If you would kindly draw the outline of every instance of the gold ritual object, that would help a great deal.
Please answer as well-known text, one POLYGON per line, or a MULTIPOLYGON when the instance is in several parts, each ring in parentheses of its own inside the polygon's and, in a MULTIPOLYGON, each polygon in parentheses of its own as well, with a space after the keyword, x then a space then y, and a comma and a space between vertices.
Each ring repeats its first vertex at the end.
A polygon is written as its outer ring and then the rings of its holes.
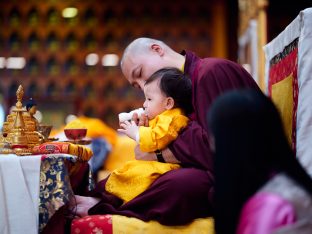
POLYGON ((24 93, 23 87, 20 85, 16 93, 17 99, 16 104, 11 113, 7 116, 6 120, 3 125, 2 133, 0 136, 0 147, 1 153, 12 153, 18 155, 31 155, 33 147, 42 143, 45 141, 45 137, 38 131, 39 126, 38 122, 34 116, 32 112, 26 110, 26 108, 22 106, 22 101, 24 93))

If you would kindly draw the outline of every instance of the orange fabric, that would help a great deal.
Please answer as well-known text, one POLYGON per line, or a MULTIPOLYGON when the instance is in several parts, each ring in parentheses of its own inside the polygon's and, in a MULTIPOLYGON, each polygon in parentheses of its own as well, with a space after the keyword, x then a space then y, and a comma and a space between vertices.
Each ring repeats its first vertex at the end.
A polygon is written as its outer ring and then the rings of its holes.
POLYGON ((136 142, 125 135, 117 135, 117 138, 116 143, 108 157, 105 162, 104 168, 109 171, 112 171, 118 168, 121 168, 127 161, 136 159, 135 158, 134 149, 136 145, 136 142))

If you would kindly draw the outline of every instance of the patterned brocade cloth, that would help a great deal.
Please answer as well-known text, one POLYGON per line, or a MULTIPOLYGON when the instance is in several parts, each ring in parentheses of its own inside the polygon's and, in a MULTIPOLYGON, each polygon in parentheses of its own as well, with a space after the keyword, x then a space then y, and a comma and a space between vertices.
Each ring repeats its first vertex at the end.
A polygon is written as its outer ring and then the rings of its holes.
POLYGON ((271 59, 270 64, 270 69, 269 74, 270 78, 268 82, 268 88, 269 94, 279 110, 281 114, 284 126, 288 140, 294 150, 296 149, 296 118, 297 114, 298 94, 298 79, 297 75, 298 59, 298 38, 285 47, 283 51, 271 59))
POLYGON ((77 156, 66 154, 50 154, 41 156, 40 177, 39 207, 39 232, 41 232, 55 212, 68 203, 71 197, 77 192, 81 192, 82 189, 89 191, 94 188, 94 183, 91 172, 87 163, 83 163, 79 161, 77 156), (82 185, 86 185, 86 188, 80 188, 82 185))
POLYGON ((87 147, 82 145, 65 142, 48 142, 34 147, 33 150, 33 154, 52 154, 61 153, 73 155, 77 156, 79 161, 88 161, 93 155, 93 153, 91 149, 87 147))
POLYGON ((83 218, 73 220, 71 227, 71 234, 115 234, 119 233, 134 234, 140 233, 149 234, 208 234, 214 234, 214 223, 212 218, 203 218, 197 219, 187 225, 179 226, 166 226, 162 225, 155 221, 145 222, 135 218, 117 215, 94 215, 92 216, 87 216, 83 218))
POLYGON ((308 169, 309 174, 312 175, 312 159, 311 155, 312 147, 312 121, 311 123, 312 110, 311 106, 312 100, 311 89, 312 91, 312 42, 311 38, 312 32, 312 8, 308 8, 301 11, 297 17, 276 37, 264 47, 266 62, 265 68, 266 72, 265 79, 268 93, 272 98, 280 112, 285 128, 288 139, 291 144, 298 158, 304 167, 308 169))

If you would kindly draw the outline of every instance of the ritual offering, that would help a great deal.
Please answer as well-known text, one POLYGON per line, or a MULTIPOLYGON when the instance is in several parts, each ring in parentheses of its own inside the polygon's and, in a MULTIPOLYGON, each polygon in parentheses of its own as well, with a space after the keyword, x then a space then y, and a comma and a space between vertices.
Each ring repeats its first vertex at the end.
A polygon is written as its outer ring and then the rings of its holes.
POLYGON ((86 140, 85 138, 87 133, 87 128, 82 124, 80 120, 76 119, 66 125, 64 129, 65 136, 69 139, 69 142, 77 144, 90 144, 91 142, 90 140, 86 140))
POLYGON ((38 131, 40 126, 37 120, 34 116, 34 113, 37 111, 35 102, 31 99, 25 107, 23 107, 22 101, 24 93, 23 87, 20 85, 16 93, 17 101, 11 113, 7 116, 6 120, 3 125, 3 131, 0 137, 0 149, 1 153, 13 153, 21 156, 26 155, 30 155, 34 146, 44 143, 46 139, 44 135, 38 131))

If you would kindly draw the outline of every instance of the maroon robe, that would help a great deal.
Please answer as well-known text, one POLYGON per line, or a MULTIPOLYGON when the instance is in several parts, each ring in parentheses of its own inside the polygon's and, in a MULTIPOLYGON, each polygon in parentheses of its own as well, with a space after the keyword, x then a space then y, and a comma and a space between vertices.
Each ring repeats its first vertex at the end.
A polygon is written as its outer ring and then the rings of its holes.
POLYGON ((212 171, 211 151, 200 145, 203 142, 208 142, 207 135, 206 133, 209 133, 206 117, 212 103, 218 96, 230 90, 248 88, 260 91, 259 87, 251 76, 243 67, 238 64, 225 59, 213 58, 207 58, 201 59, 191 52, 187 52, 183 51, 182 54, 185 54, 186 58, 184 72, 190 76, 192 81, 192 92, 194 112, 191 117, 198 122, 203 129, 202 132, 198 129, 194 132, 194 128, 187 128, 179 136, 169 147, 177 159, 182 162, 182 165, 189 167, 203 168, 211 173, 212 171))
POLYGON ((214 177, 213 176, 213 163, 208 141, 208 129, 206 121, 206 115, 214 99, 219 95, 230 89, 249 88, 260 90, 250 75, 238 64, 222 59, 211 58, 201 59, 197 57, 192 52, 186 52, 185 72, 191 77, 193 85, 193 104, 195 111, 193 117, 195 121, 191 121, 188 125, 178 137, 169 147, 177 159, 181 161, 183 168, 171 171, 158 178, 146 191, 127 203, 123 205, 121 200, 114 196, 104 191, 106 180, 101 181, 91 195, 99 197, 103 200, 89 210, 89 214, 116 214, 139 218, 144 221, 155 220, 164 225, 184 225, 196 218, 211 216, 212 212, 212 201, 214 177))

